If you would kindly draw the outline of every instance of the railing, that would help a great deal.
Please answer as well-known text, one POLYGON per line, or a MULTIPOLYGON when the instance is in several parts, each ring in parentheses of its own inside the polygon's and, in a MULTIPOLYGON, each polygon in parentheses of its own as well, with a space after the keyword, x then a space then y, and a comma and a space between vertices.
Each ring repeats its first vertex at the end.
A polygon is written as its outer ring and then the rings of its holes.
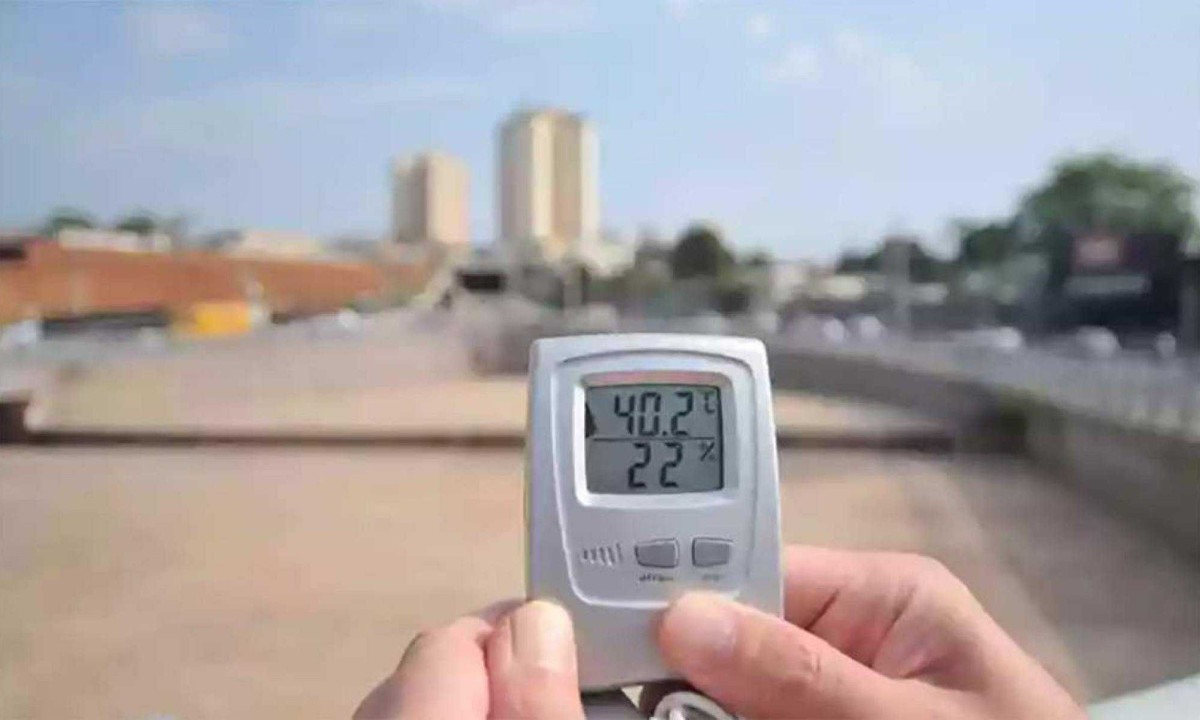
POLYGON ((977 383, 1011 398, 1032 400, 1162 434, 1200 438, 1200 376, 1180 364, 1128 358, 1088 359, 1066 357, 1037 349, 1026 348, 1010 352, 940 341, 831 342, 818 339, 792 339, 780 337, 763 337, 776 350, 792 349, 871 361, 875 363, 977 383))
POLYGON ((691 332, 723 332, 758 336, 777 352, 791 350, 870 361, 880 365, 975 383, 1009 399, 1034 401, 1160 434, 1200 440, 1200 369, 1173 362, 1125 356, 1109 358, 1076 358, 1028 347, 1007 351, 968 342, 944 340, 910 340, 892 337, 871 341, 847 339, 836 343, 817 334, 799 336, 760 332, 747 325, 690 320, 620 320, 619 327, 600 327, 560 318, 541 328, 549 334, 604 331, 691 332))

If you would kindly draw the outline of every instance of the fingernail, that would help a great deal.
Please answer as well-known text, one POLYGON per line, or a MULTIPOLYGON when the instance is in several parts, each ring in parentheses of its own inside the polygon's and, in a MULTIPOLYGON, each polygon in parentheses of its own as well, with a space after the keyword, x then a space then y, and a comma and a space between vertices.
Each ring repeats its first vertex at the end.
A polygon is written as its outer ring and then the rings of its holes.
POLYGON ((672 655, 683 662, 707 664, 728 657, 733 651, 736 638, 736 619, 734 610, 729 602, 719 596, 706 593, 691 593, 682 597, 670 606, 663 617, 661 631, 665 644, 669 646, 672 655))
POLYGON ((558 605, 549 602, 536 600, 525 604, 510 615, 513 633, 513 651, 516 662, 526 666, 543 668, 558 672, 569 670, 574 662, 574 647, 573 630, 569 614, 558 605))

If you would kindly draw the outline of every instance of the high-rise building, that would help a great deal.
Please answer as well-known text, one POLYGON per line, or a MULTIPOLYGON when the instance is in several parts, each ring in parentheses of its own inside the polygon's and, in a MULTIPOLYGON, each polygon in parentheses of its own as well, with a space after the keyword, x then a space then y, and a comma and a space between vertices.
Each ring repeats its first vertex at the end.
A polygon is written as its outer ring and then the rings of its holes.
POLYGON ((441 153, 429 152, 398 160, 393 166, 392 225, 391 240, 401 243, 423 243, 434 242, 445 245, 462 245, 469 242, 469 212, 468 197, 469 175, 466 165, 457 159, 441 153))
POLYGON ((500 220, 500 239, 508 243, 535 242, 546 259, 557 260, 573 250, 578 251, 597 240, 599 233, 597 171, 597 139, 591 124, 581 116, 556 109, 517 111, 500 126, 498 134, 498 213, 500 220))

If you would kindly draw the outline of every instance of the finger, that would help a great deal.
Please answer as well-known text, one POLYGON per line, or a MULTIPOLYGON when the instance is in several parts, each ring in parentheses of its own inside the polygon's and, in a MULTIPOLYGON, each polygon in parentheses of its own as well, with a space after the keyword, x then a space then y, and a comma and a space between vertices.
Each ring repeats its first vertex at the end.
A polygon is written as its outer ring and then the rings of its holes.
POLYGON ((884 717, 894 710, 895 684, 837 651, 821 639, 782 620, 710 593, 687 594, 668 608, 659 625, 658 640, 665 660, 691 683, 732 712, 755 717, 782 717, 863 718, 884 717))
POLYGON ((854 552, 799 546, 787 548, 785 556, 785 616, 789 622, 808 630, 853 659, 878 669, 877 660, 897 622, 911 619, 914 613, 926 615, 920 623, 940 625, 939 637, 957 633, 955 618, 960 618, 965 610, 976 605, 968 590, 936 561, 916 555, 893 553, 854 552))
POLYGON ((459 619, 446 626, 418 636, 407 648, 397 669, 366 697, 354 714, 355 719, 376 718, 485 717, 489 703, 488 684, 483 645, 494 626, 482 617, 468 616, 459 619))
POLYGON ((583 713, 578 684, 575 641, 570 617, 564 609, 550 602, 534 600, 521 606, 500 621, 486 645, 486 656, 491 692, 491 718, 526 718, 534 720, 583 719, 583 713))
POLYGON ((817 547, 793 545, 785 548, 784 557, 785 617, 789 622, 803 628, 807 628, 824 613, 834 599, 863 573, 863 558, 866 553, 835 550, 817 547))
POLYGON ((492 630, 506 616, 521 606, 525 601, 519 598, 507 598, 488 605, 470 614, 479 618, 487 623, 492 630))

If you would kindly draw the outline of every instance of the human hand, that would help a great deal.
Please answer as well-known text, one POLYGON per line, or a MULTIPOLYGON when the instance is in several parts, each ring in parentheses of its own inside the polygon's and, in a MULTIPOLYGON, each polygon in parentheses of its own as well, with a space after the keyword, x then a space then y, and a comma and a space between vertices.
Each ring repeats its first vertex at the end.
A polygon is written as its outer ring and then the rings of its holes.
POLYGON ((712 594, 690 594, 675 602, 664 614, 658 629, 658 641, 666 662, 692 684, 733 713, 755 718, 964 718, 978 720, 1024 718, 1085 718, 1073 699, 990 618, 966 587, 938 562, 915 555, 839 551, 790 546, 785 555, 785 619, 780 619, 712 594))
MULTIPOLYGON (((847 552, 793 546, 786 553, 785 621, 710 594, 687 595, 664 612, 657 638, 666 661, 694 685, 735 713, 756 717, 874 718, 878 717, 1083 718, 1083 713, 1070 697, 996 625, 962 584, 934 560, 909 555, 847 552)), ((577 685, 574 638, 569 616, 555 604, 538 601, 500 605, 419 636, 408 648, 397 670, 364 699, 355 718, 583 718, 577 685)), ((656 688, 649 688, 642 703, 654 703, 656 688)))
POLYGON ((583 714, 578 687, 575 643, 571 621, 565 610, 549 602, 535 601, 519 604, 512 602, 493 606, 477 615, 460 618, 449 624, 418 636, 408 647, 397 669, 364 699, 353 716, 357 719, 374 718, 482 720, 486 718, 528 718, 532 720, 582 720, 583 714))

